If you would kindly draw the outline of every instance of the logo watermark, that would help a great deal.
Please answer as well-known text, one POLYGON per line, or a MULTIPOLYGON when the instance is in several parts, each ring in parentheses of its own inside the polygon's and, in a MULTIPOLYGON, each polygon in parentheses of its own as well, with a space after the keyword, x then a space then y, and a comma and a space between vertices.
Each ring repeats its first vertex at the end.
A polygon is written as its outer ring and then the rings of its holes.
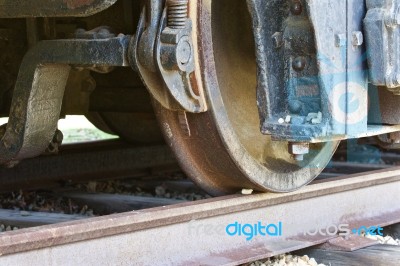
POLYGON ((256 236, 268 236, 275 237, 282 236, 282 222, 274 223, 269 224, 258 221, 257 223, 253 224, 248 223, 242 224, 237 222, 227 225, 225 230, 228 236, 245 236, 248 241, 253 239, 256 236))
POLYGON ((331 225, 324 228, 310 230, 303 232, 304 237, 305 236, 309 235, 310 236, 314 236, 318 235, 325 236, 333 236, 337 235, 342 236, 347 236, 352 234, 361 236, 362 235, 369 235, 374 236, 378 235, 383 236, 383 228, 379 226, 359 226, 361 227, 351 229, 350 225, 348 224, 341 224, 337 225, 331 225))
MULTIPOLYGON (((275 223, 271 223, 259 221, 255 223, 241 223, 237 221, 227 224, 214 224, 204 223, 200 221, 193 220, 188 223, 188 231, 189 235, 202 236, 219 236, 242 237, 247 241, 252 240, 257 237, 267 237, 276 238, 285 236, 284 223, 281 221, 275 223)), ((336 225, 332 224, 323 228, 306 230, 298 230, 305 236, 335 236, 364 235, 369 235, 374 236, 378 235, 383 236, 383 228, 379 226, 368 226, 352 227, 348 224, 342 224, 336 225)))

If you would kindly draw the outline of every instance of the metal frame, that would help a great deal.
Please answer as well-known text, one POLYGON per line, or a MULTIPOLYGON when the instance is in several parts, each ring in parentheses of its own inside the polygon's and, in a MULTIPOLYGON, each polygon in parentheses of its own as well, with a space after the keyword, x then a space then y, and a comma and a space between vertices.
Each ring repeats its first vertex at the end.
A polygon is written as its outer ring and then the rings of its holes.
POLYGON ((247 0, 252 19, 256 46, 258 82, 258 103, 262 133, 272 135, 274 139, 296 142, 320 142, 341 139, 362 137, 364 134, 371 135, 378 133, 374 127, 368 127, 368 80, 365 50, 363 39, 363 19, 366 13, 366 7, 363 0, 318 1, 308 0, 292 0, 287 7, 283 7, 281 1, 247 0), (327 10, 332 13, 328 17, 320 10, 327 10))

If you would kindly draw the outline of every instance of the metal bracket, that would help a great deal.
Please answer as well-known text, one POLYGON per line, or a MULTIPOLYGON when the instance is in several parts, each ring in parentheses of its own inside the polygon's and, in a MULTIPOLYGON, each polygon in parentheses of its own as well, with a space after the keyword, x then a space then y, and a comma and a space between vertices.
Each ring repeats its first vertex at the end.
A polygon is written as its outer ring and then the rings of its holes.
POLYGON ((270 135, 275 139, 296 142, 320 142, 361 135, 367 131, 367 75, 362 37, 362 20, 365 14, 365 5, 363 0, 289 0, 287 5, 280 1, 247 0, 249 10, 252 17, 256 48, 258 74, 257 97, 262 133, 270 135), (332 13, 329 17, 322 10, 332 13))
POLYGON ((131 45, 130 52, 130 59, 132 64, 140 74, 152 96, 167 109, 195 113, 205 112, 207 107, 199 89, 197 88, 196 79, 194 75, 195 65, 194 47, 192 41, 192 25, 191 21, 187 16, 187 0, 183 0, 167 1, 166 7, 163 10, 161 1, 148 0, 142 14, 138 27, 137 33, 131 45), (169 13, 169 9, 173 10, 169 13))
POLYGON ((204 112, 206 107, 204 102, 203 102, 195 83, 192 86, 191 76, 195 70, 194 59, 194 48, 191 37, 192 29, 192 22, 187 18, 182 28, 175 28, 167 26, 167 11, 165 10, 162 17, 161 29, 163 29, 161 34, 157 41, 156 50, 157 58, 157 62, 161 75, 171 94, 178 103, 183 111, 195 113, 204 112))
POLYGON ((81 40, 77 39, 69 40, 58 40, 42 41, 26 54, 22 63, 15 87, 11 107, 9 119, 5 132, 1 135, 0 146, 0 164, 5 164, 11 161, 15 161, 40 155, 49 145, 56 131, 60 113, 64 91, 69 74, 72 65, 77 66, 129 66, 127 58, 127 50, 131 36, 120 35, 113 38, 97 40, 81 40))

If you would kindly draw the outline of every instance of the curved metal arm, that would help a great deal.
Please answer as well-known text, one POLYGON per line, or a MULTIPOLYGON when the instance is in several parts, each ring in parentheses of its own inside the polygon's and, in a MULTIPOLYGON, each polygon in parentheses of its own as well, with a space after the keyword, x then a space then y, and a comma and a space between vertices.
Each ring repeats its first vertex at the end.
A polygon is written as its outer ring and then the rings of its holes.
POLYGON ((61 108, 64 91, 70 70, 70 65, 128 66, 126 55, 130 36, 121 36, 114 38, 99 40, 64 40, 42 41, 27 53, 22 63, 14 91, 9 120, 6 130, 0 141, 0 164, 4 164, 14 160, 18 160, 39 155, 46 149, 52 139, 57 126, 61 108))

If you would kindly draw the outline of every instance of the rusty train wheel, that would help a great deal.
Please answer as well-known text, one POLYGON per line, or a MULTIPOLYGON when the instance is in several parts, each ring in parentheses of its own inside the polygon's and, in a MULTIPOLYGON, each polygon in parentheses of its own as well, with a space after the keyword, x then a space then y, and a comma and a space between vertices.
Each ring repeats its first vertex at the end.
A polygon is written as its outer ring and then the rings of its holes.
POLYGON ((201 78, 206 94, 209 111, 202 114, 187 114, 188 129, 183 125, 179 113, 166 110, 158 104, 155 104, 156 113, 167 141, 174 151, 183 169, 194 181, 211 194, 218 195, 235 192, 243 188, 249 188, 261 191, 286 192, 295 190, 311 182, 326 166, 337 146, 337 142, 311 145, 312 152, 306 156, 303 162, 296 162, 287 151, 287 142, 272 141, 270 137, 260 134, 258 112, 256 102, 256 70, 253 40, 250 21, 245 0, 191 1, 191 9, 196 9, 198 56, 201 72, 201 78))

